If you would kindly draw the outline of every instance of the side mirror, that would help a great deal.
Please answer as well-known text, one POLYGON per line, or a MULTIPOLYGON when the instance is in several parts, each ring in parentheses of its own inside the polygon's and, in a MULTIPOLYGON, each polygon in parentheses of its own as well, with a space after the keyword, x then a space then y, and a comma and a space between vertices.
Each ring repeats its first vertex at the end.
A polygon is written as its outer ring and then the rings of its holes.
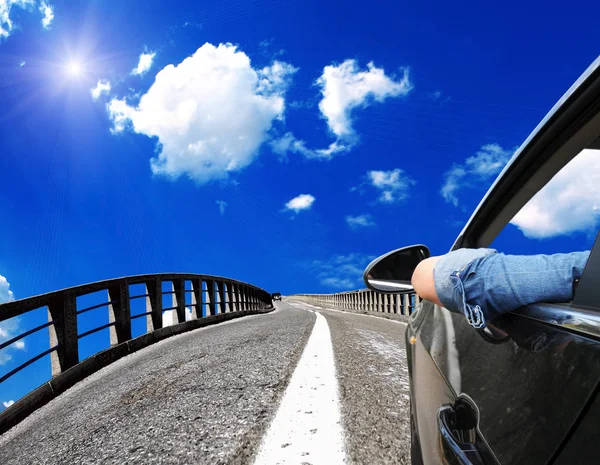
POLYGON ((424 245, 414 245, 395 250, 387 253, 377 258, 368 265, 364 272, 363 278, 367 287, 377 292, 388 293, 412 292, 413 288, 411 282, 412 275, 417 265, 423 260, 430 257, 430 250, 424 245))

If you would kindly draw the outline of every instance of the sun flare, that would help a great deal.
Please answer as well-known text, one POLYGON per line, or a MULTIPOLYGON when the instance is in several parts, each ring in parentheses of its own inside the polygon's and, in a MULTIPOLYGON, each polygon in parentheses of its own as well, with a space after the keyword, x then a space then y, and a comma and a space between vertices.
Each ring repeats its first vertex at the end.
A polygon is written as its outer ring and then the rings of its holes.
POLYGON ((71 77, 76 78, 80 77, 82 74, 83 69, 81 63, 77 61, 72 61, 67 64, 67 72, 71 77))

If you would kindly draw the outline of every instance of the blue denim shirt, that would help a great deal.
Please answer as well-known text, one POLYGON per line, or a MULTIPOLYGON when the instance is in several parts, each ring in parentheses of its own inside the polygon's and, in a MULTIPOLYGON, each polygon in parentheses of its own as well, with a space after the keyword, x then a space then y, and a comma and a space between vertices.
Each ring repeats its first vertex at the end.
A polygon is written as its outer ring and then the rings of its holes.
POLYGON ((500 254, 495 249, 482 248, 478 249, 459 249, 445 255, 434 266, 434 283, 439 300, 448 310, 464 314, 470 324, 476 328, 482 328, 497 316, 535 302, 569 302, 573 296, 573 281, 581 276, 589 256, 589 251, 549 255, 537 255, 525 256, 500 254))

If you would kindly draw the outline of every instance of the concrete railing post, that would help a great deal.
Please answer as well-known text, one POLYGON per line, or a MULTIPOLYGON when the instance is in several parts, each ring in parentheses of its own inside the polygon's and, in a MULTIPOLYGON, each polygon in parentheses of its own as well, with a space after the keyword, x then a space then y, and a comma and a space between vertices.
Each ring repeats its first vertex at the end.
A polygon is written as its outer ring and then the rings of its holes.
POLYGON ((249 310, 249 289, 247 286, 243 285, 242 288, 242 296, 243 310, 249 310))
POLYGON ((171 281, 172 298, 172 302, 171 306, 176 307, 173 313, 173 325, 184 322, 186 321, 185 310, 185 283, 183 279, 175 279, 171 281))
POLYGON ((149 332, 162 328, 162 286, 160 278, 145 282, 147 292, 146 301, 146 312, 152 312, 146 317, 147 327, 147 332, 149 332))
POLYGON ((110 345, 113 346, 130 340, 132 336, 131 329, 129 287, 126 280, 121 280, 118 284, 108 287, 108 299, 109 303, 108 308, 109 323, 115 323, 109 328, 110 338, 110 345))
POLYGON ((214 294, 215 310, 215 314, 219 314, 223 313, 222 308, 221 296, 220 289, 220 284, 217 280, 214 283, 214 294))
POLYGON ((235 312, 234 296, 233 287, 233 283, 227 281, 226 285, 227 295, 228 311, 231 312, 235 312))
POLYGON ((76 297, 68 292, 59 292, 48 304, 49 321, 56 321, 53 325, 49 326, 49 333, 50 347, 58 346, 57 350, 51 353, 51 364, 52 376, 55 376, 79 363, 78 348, 78 335, 77 320, 76 297))
POLYGON ((206 293, 207 297, 206 301, 208 305, 208 310, 207 315, 216 315, 215 293, 214 281, 210 280, 206 280, 206 293))
POLYGON ((404 314, 406 315, 410 315, 410 309, 409 296, 408 294, 404 294, 403 297, 403 306, 404 314))
POLYGON ((191 312, 191 319, 197 319, 202 317, 202 282, 200 278, 196 278, 191 280, 192 291, 192 295, 191 299, 192 303, 191 312))
POLYGON ((219 313, 226 313, 227 308, 226 303, 224 284, 225 283, 221 281, 217 281, 216 283, 219 302, 219 313))
POLYGON ((234 296, 235 302, 235 311, 240 311, 241 309, 240 297, 239 290, 239 284, 235 283, 233 285, 232 283, 232 288, 234 296))

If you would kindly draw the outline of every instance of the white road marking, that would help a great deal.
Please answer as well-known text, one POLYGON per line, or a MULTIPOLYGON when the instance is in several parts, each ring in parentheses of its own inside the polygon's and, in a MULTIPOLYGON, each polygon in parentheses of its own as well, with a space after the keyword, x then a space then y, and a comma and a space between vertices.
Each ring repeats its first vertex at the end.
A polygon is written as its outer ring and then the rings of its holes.
POLYGON ((339 392, 335 369, 333 348, 329 328, 325 318, 320 314, 315 312, 316 320, 313 330, 280 404, 278 411, 262 441, 256 460, 254 465, 276 465, 309 463, 314 465, 346 464, 344 437, 341 421, 339 392))

